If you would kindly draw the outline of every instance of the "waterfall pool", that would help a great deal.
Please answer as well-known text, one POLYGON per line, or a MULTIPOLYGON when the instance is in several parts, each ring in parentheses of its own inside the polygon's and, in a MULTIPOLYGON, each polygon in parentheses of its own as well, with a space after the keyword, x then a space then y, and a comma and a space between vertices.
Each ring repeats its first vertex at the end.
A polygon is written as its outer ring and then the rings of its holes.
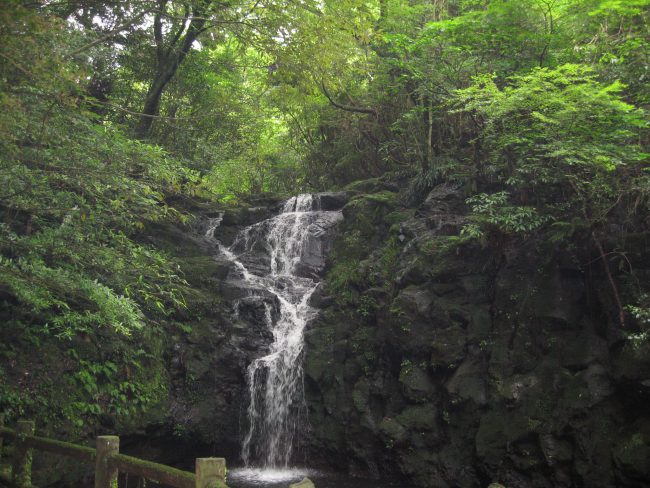
POLYGON ((408 485, 392 481, 352 477, 348 475, 326 471, 304 468, 270 469, 242 468, 234 468, 228 472, 227 484, 231 488, 288 488, 290 484, 296 483, 307 477, 313 482, 316 488, 412 488, 408 485))

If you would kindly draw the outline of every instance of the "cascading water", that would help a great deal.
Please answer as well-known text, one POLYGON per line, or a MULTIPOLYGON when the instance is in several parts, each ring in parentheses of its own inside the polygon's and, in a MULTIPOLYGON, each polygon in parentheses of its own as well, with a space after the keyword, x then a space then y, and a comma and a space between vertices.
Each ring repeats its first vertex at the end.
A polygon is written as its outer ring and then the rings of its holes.
MULTIPOLYGON (((256 465, 268 469, 288 468, 298 436, 306 421, 306 407, 304 399, 302 360, 305 325, 316 311, 307 303, 318 284, 318 274, 324 252, 324 236, 341 219, 341 213, 334 211, 320 211, 319 198, 305 194, 288 199, 279 215, 244 229, 229 248, 220 246, 221 254, 234 263, 238 277, 255 296, 255 290, 264 290, 264 321, 274 337, 265 354, 252 362, 246 371, 249 394, 247 413, 247 429, 243 439, 241 455, 246 466, 256 465), (262 248, 267 260, 264 267, 250 265, 250 254, 258 253, 262 248), (269 293, 273 300, 269 301, 269 293)), ((219 222, 205 234, 210 238, 219 222)))

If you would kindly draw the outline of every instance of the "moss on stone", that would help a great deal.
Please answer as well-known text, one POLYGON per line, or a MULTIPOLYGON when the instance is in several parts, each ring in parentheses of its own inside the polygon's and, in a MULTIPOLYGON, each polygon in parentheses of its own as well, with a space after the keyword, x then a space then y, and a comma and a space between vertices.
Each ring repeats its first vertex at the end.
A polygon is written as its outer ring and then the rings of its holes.
POLYGON ((424 404, 406 407, 396 418, 399 423, 409 430, 423 430, 432 431, 437 429, 437 411, 433 403, 424 404))
POLYGON ((419 403, 424 402, 432 396, 434 389, 433 384, 427 373, 420 367, 407 363, 403 363, 399 376, 399 381, 402 385, 405 396, 411 400, 419 403))
POLYGON ((498 466, 503 459, 510 445, 527 437, 530 432, 528 418, 522 416, 512 412, 508 412, 502 409, 495 409, 482 416, 476 438, 476 452, 480 459, 488 465, 493 466, 498 466))
POLYGON ((369 193, 381 191, 385 188, 385 184, 381 178, 382 177, 373 178, 362 180, 358 180, 350 183, 344 187, 344 190, 355 192, 364 193, 369 193))
POLYGON ((368 402, 370 391, 370 387, 366 379, 363 378, 356 383, 352 392, 352 398, 355 408, 361 413, 368 412, 368 402))
POLYGON ((406 435, 406 431, 402 425, 394 418, 384 417, 379 424, 379 430, 382 435, 388 443, 388 447, 392 447, 394 442, 399 442, 403 441, 406 435))
POLYGON ((396 231, 399 229, 399 225, 411 219, 415 216, 416 210, 414 209, 400 209, 391 212, 384 216, 384 223, 391 227, 391 231, 396 231), (393 226, 398 226, 398 229, 393 229, 393 226))

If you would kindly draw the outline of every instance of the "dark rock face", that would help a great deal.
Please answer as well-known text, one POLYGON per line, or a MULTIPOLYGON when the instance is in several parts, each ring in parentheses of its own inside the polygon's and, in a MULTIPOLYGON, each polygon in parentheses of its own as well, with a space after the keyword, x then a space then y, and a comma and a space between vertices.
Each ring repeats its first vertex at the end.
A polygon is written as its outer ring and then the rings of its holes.
POLYGON ((300 276, 318 278, 326 264, 326 257, 331 249, 332 243, 333 229, 337 226, 340 221, 340 214, 324 213, 308 226, 308 234, 306 244, 300 262, 300 268, 296 272, 300 276))
POLYGON ((352 198, 342 211, 346 217, 334 246, 326 280, 311 299, 322 311, 308 330, 305 371, 312 432, 312 457, 359 474, 403 477, 422 487, 480 487, 497 481, 508 487, 650 486, 650 409, 650 349, 622 338, 601 268, 592 266, 587 277, 584 265, 568 252, 534 240, 514 240, 485 247, 460 241, 458 234, 466 221, 463 195, 454 188, 444 185, 436 188, 416 211, 400 208, 395 194, 389 191, 352 198))
POLYGON ((328 211, 334 211, 341 210, 353 195, 351 192, 324 192, 322 193, 318 193, 316 198, 317 210, 328 211))
MULTIPOLYGON (((310 460, 355 474, 403 478, 421 487, 484 487, 495 481, 509 487, 649 487, 650 447, 650 352, 647 345, 628 342, 618 328, 605 278, 599 265, 587 267, 565 250, 532 240, 513 240, 482 246, 461 241, 458 234, 467 221, 463 194, 455 186, 442 185, 434 189, 418 208, 401 208, 397 189, 381 184, 367 194, 337 193, 320 195, 320 209, 343 209, 344 218, 335 241, 321 239, 337 222, 315 220, 303 258, 304 276, 312 276, 326 265, 327 277, 309 301, 321 311, 306 332, 305 381, 311 423, 310 460)), ((175 449, 191 458, 198 454, 226 455, 233 464, 240 448, 240 410, 245 398, 245 367, 271 342, 263 319, 268 310, 277 313, 276 299, 239 281, 232 262, 217 258, 214 243, 173 229, 161 229, 182 259, 183 270, 195 294, 190 302, 195 314, 185 322, 187 329, 168 338, 167 362, 172 391, 164 416, 147 427, 147 437, 158 435, 166 449, 148 449, 164 462, 175 449), (169 439, 178 439, 171 452, 169 439)), ((237 209, 223 219, 216 236, 228 246, 240 230, 281 210, 281 202, 270 200, 258 205, 265 210, 237 209)), ((262 273, 271 266, 261 241, 240 259, 252 270, 262 273)), ((639 275, 650 277, 650 259, 641 259, 647 252, 647 237, 640 236, 634 251, 639 275)))

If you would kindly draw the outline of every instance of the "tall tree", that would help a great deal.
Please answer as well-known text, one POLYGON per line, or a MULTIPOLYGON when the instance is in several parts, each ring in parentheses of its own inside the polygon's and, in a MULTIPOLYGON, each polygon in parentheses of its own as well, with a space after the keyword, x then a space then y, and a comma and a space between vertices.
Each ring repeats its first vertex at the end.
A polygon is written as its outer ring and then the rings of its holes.
POLYGON ((146 139, 149 135, 154 118, 158 113, 163 92, 176 73, 179 67, 198 38, 208 27, 208 17, 210 13, 212 1, 208 0, 201 0, 179 4, 173 3, 166 0, 158 0, 158 7, 154 14, 153 29, 156 51, 156 66, 155 73, 146 95, 141 115, 135 130, 136 137, 140 139, 146 139))

